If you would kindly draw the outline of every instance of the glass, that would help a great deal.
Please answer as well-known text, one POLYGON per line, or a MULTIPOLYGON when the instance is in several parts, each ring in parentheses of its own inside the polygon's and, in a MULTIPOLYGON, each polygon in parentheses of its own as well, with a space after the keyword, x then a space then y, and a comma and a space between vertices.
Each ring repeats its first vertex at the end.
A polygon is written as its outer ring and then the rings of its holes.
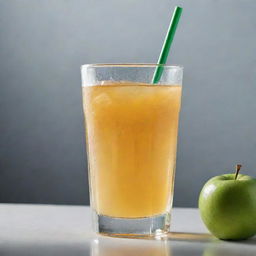
POLYGON ((173 196, 179 112, 180 108, 183 68, 179 66, 173 66, 161 65, 163 71, 159 84, 151 84, 155 69, 160 65, 155 64, 93 64, 81 66, 82 80, 83 110, 84 110, 87 142, 87 150, 89 166, 90 201, 94 216, 93 221, 95 231, 101 233, 114 236, 137 236, 160 235, 169 231, 171 211, 173 196))

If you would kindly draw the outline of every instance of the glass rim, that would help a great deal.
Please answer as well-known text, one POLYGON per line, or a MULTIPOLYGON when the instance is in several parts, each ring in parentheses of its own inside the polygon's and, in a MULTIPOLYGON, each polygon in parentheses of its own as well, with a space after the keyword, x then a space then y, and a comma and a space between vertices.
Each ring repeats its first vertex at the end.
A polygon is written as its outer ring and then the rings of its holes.
POLYGON ((143 67, 147 68, 158 67, 163 67, 169 69, 175 69, 182 70, 185 68, 181 65, 169 65, 165 64, 149 63, 96 63, 94 64, 85 64, 81 65, 81 69, 87 68, 91 68, 114 67, 143 67))

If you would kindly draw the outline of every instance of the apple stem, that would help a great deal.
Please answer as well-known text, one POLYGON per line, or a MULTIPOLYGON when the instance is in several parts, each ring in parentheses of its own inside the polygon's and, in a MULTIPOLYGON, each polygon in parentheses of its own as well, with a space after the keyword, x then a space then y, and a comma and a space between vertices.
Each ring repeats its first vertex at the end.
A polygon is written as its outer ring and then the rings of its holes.
POLYGON ((236 167, 235 180, 237 179, 239 172, 242 166, 241 164, 237 164, 236 167))

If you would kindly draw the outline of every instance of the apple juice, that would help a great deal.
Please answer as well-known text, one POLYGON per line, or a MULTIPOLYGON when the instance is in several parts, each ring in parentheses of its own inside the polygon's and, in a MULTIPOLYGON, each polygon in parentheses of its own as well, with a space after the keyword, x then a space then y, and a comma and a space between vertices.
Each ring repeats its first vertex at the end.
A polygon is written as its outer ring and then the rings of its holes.
POLYGON ((106 82, 101 85, 83 86, 83 106, 86 119, 86 133, 91 195, 91 206, 98 214, 112 217, 127 218, 136 218, 152 216, 164 213, 169 210, 173 196, 174 177, 175 169, 178 124, 181 96, 181 85, 155 85, 121 81, 117 82, 106 82))

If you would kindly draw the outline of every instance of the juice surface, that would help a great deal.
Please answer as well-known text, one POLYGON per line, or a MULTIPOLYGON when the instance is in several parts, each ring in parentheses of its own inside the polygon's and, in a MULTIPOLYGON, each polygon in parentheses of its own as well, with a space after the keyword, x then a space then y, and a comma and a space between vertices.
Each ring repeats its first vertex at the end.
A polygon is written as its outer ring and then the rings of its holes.
POLYGON ((178 123, 181 95, 181 85, 153 85, 130 82, 105 82, 101 85, 89 86, 83 86, 83 103, 86 120, 86 128, 87 146, 90 174, 91 204, 98 214, 114 217, 134 218, 145 217, 161 214, 169 210, 173 195, 173 189, 176 155, 178 123))

